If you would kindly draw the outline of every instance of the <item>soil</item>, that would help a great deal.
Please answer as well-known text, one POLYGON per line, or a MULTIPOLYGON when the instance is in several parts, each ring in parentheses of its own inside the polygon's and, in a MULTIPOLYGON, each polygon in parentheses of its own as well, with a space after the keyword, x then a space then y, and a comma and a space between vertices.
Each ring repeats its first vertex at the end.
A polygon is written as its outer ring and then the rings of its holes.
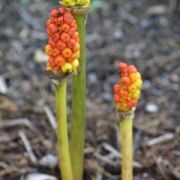
MULTIPOLYGON (((174 0, 150 0, 120 0, 102 1, 94 0, 87 21, 87 118, 85 153, 84 180, 120 180, 120 167, 118 125, 116 119, 112 88, 118 78, 117 63, 123 61, 137 66, 143 77, 143 87, 141 99, 136 110, 134 121, 134 180, 173 180, 180 179, 180 143, 179 139, 180 129, 179 93, 180 67, 180 0, 174 0)), ((56 0, 47 1, 39 0, 0 0, 0 123, 0 180, 12 180, 27 179, 27 175, 35 172, 48 174, 58 178, 59 172, 57 165, 51 160, 43 165, 42 158, 49 156, 56 158, 56 137, 54 127, 49 121, 55 117, 54 106, 54 85, 44 71, 46 59, 43 51, 47 38, 45 27, 45 22, 51 9, 59 6, 56 0), (27 151, 23 138, 29 143, 32 153, 27 151)), ((70 92, 71 77, 69 77, 68 88, 68 110, 70 116, 70 103, 71 99, 70 92)))

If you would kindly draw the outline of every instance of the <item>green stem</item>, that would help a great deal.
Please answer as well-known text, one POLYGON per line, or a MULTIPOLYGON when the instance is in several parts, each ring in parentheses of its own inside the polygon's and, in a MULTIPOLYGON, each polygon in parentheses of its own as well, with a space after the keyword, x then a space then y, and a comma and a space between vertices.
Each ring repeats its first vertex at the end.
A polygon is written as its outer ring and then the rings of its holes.
POLYGON ((84 15, 75 15, 76 22, 77 22, 80 39, 80 56, 79 60, 80 64, 80 69, 79 74, 73 77, 72 88, 72 115, 71 128, 70 147, 71 161, 73 165, 73 168, 72 166, 74 180, 81 180, 83 176, 84 153, 84 148, 85 128, 85 112, 86 106, 85 102, 86 94, 86 57, 85 36, 85 28, 86 16, 84 15))
POLYGON ((61 174, 62 180, 73 180, 72 170, 71 165, 70 154, 69 150, 68 133, 67 118, 66 99, 66 78, 64 78, 62 84, 59 84, 56 88, 56 106, 57 122, 58 126, 57 130, 58 142, 58 153, 59 159, 58 157, 59 165, 59 166, 61 170, 61 174))
POLYGON ((120 130, 121 144, 122 162, 121 170, 122 180, 132 180, 133 178, 132 161, 133 157, 132 142, 132 121, 133 123, 132 117, 127 117, 129 118, 120 120, 120 130))

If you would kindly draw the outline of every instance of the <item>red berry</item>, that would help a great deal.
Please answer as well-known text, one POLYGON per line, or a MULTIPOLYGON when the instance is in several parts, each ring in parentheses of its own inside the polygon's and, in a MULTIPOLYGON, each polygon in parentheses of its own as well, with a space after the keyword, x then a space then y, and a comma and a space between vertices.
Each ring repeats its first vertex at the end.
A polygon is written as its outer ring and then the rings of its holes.
POLYGON ((46 23, 46 27, 47 27, 51 24, 53 23, 51 19, 48 19, 46 23))
POLYGON ((48 42, 48 44, 49 44, 53 47, 57 44, 52 40, 54 39, 50 38, 48 42))
POLYGON ((64 22, 68 24, 71 24, 73 20, 73 17, 70 12, 66 12, 64 15, 64 22))
POLYGON ((50 13, 52 17, 57 17, 59 12, 58 11, 57 9, 53 9, 50 13))
POLYGON ((63 15, 65 13, 65 9, 61 7, 60 9, 59 7, 59 12, 63 15))
POLYGON ((60 25, 63 23, 63 17, 58 17, 57 20, 57 24, 60 25))
POLYGON ((127 64, 125 63, 119 63, 119 69, 121 72, 125 72, 127 68, 127 64))
POLYGON ((128 104, 128 106, 130 109, 136 106, 136 102, 137 104, 136 100, 130 100, 128 104))
POLYGON ((49 65, 53 68, 54 66, 55 68, 55 62, 53 57, 50 57, 48 60, 49 65))
POLYGON ((120 88, 119 84, 115 84, 117 85, 114 85, 114 93, 117 94, 119 93, 120 89, 120 88))
POLYGON ((53 41, 56 42, 59 40, 59 33, 55 33, 52 38, 53 41))
POLYGON ((48 30, 49 29, 51 33, 56 33, 57 31, 57 26, 53 24, 51 24, 48 26, 48 30))
POLYGON ((115 93, 114 98, 115 103, 118 103, 120 99, 118 95, 116 95, 115 93))

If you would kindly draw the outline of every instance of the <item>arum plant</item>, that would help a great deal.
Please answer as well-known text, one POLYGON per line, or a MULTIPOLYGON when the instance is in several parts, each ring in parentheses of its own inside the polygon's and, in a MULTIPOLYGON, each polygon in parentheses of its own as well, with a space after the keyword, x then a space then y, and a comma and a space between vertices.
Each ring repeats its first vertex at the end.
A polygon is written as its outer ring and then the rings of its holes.
POLYGON ((55 96, 56 104, 57 126, 58 126, 57 131, 58 142, 57 149, 59 157, 59 166, 61 170, 61 174, 62 180, 73 180, 73 174, 70 153, 68 133, 67 119, 66 100, 66 80, 68 75, 72 73, 76 73, 79 65, 79 60, 78 62, 80 48, 79 41, 79 37, 76 22, 70 10, 63 7, 58 9, 53 9, 50 14, 52 16, 47 21, 46 27, 47 27, 48 38, 48 42, 45 48, 45 52, 48 54, 49 58, 47 65, 47 70, 50 74, 54 81, 56 85, 55 96))
POLYGON ((80 41, 80 55, 79 60, 80 66, 79 71, 77 75, 73 77, 72 86, 72 111, 71 126, 70 147, 71 160, 73 165, 72 170, 73 168, 73 175, 75 180, 81 180, 83 176, 84 153, 84 149, 85 129, 85 110, 86 106, 85 102, 86 96, 86 55, 85 38, 85 34, 86 28, 85 30, 86 21, 88 10, 88 8, 90 4, 90 0, 63 0, 59 2, 68 8, 70 8, 75 18, 77 23, 80 41))
POLYGON ((133 124, 133 120, 135 109, 137 102, 140 97, 142 83, 141 74, 139 73, 134 65, 128 65, 124 63, 120 63, 119 66, 120 74, 120 78, 117 84, 115 84, 114 89, 114 99, 116 106, 117 114, 119 119, 120 125, 121 148, 122 158, 122 166, 121 170, 122 180, 132 180, 133 178, 133 171, 132 167, 133 155, 133 124))

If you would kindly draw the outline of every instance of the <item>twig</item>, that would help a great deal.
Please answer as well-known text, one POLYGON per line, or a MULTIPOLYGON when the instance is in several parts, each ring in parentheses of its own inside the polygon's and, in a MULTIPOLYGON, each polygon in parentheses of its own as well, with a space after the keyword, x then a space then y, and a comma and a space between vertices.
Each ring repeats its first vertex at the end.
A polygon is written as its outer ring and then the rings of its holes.
POLYGON ((55 118, 52 112, 48 106, 46 106, 45 105, 44 110, 47 116, 49 121, 52 128, 56 131, 57 127, 56 119, 55 118))
POLYGON ((120 11, 122 18, 123 18, 132 24, 136 24, 138 20, 137 19, 136 17, 131 14, 127 11, 123 9, 121 9, 121 13, 120 11))
POLYGON ((152 139, 147 142, 147 146, 152 146, 157 144, 164 143, 171 140, 175 138, 175 135, 172 133, 168 133, 166 134, 165 134, 156 138, 152 139))
POLYGON ((19 135, 22 140, 23 143, 28 154, 30 159, 32 162, 32 163, 36 163, 37 161, 37 159, 32 150, 32 148, 28 139, 27 138, 27 137, 24 131, 19 131, 19 135))
MULTIPOLYGON (((119 151, 118 151, 110 145, 106 143, 103 144, 104 149, 110 152, 114 155, 114 157, 120 158, 121 160, 121 156, 122 156, 119 151)), ((142 166, 139 162, 133 161, 133 167, 138 168, 142 168, 142 166)))
POLYGON ((9 120, 5 120, 2 122, 1 120, 0 125, 0 129, 1 129, 17 126, 25 126, 33 130, 35 129, 31 122, 30 123, 29 119, 25 118, 18 118, 20 119, 9 120))

